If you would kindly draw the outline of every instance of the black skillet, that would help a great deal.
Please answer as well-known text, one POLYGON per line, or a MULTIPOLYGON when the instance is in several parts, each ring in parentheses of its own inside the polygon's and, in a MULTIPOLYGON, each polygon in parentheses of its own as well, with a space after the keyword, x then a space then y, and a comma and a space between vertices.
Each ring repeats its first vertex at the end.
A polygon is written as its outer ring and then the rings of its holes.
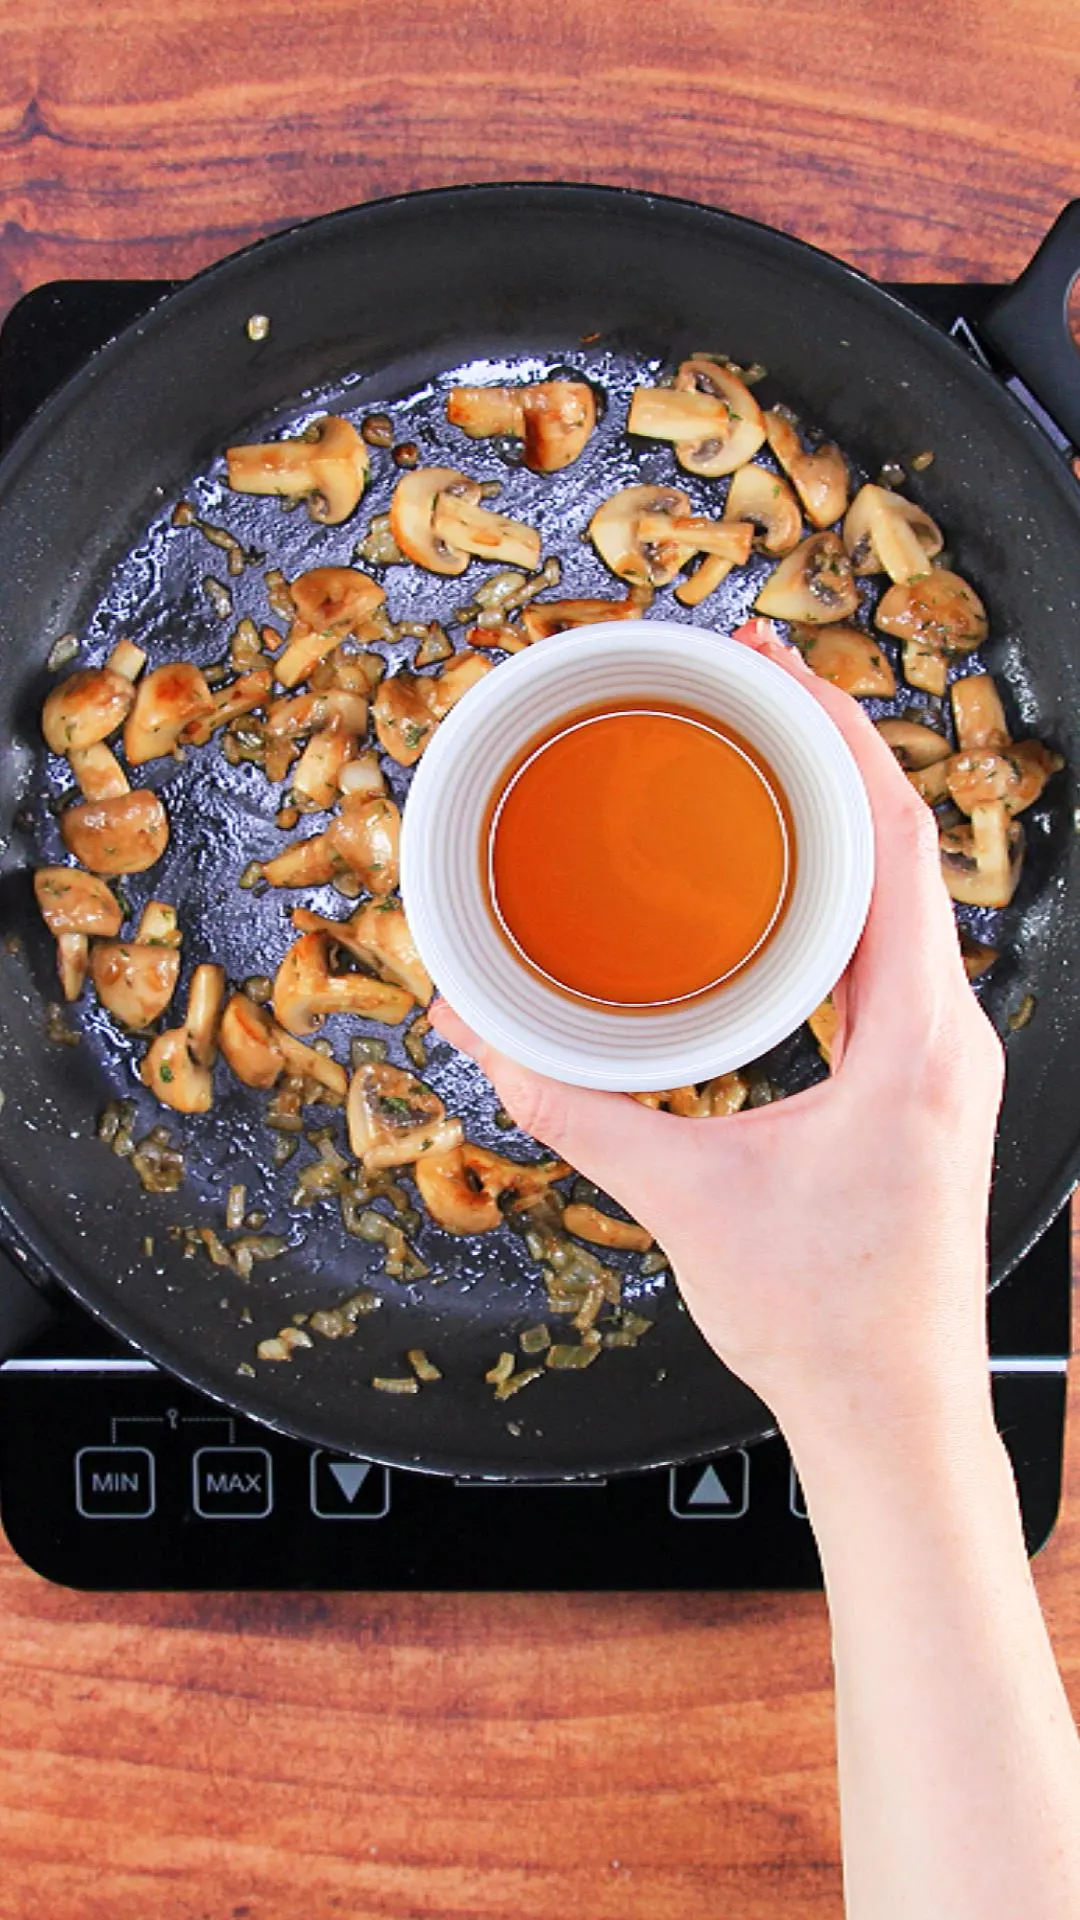
MULTIPOLYGON (((224 444, 336 404, 354 415, 391 403, 399 436, 416 437, 422 452, 506 480, 506 498, 544 526, 547 550, 566 555, 566 591, 611 591, 577 536, 601 492, 632 477, 670 476, 663 449, 628 448, 619 431, 632 379, 704 348, 769 368, 765 399, 782 398, 836 437, 865 472, 933 450, 912 491, 944 524, 955 564, 980 587, 993 613, 986 661, 1008 688, 1014 723, 1051 740, 1077 764, 1080 508, 1068 466, 1005 389, 927 322, 848 268, 778 233, 692 204, 603 188, 530 186, 445 190, 342 212, 262 243, 187 284, 97 355, 35 418, 0 468, 0 723, 10 744, 0 767, 5 949, 0 958, 0 1201, 5 1239, 33 1275, 55 1277, 115 1330, 196 1387, 316 1444, 436 1471, 526 1476, 609 1472, 706 1455, 769 1430, 768 1411, 707 1352, 670 1288, 633 1280, 629 1291, 657 1324, 637 1349, 609 1353, 585 1375, 549 1376, 500 1407, 481 1376, 543 1311, 543 1296, 519 1242, 505 1231, 470 1244, 420 1235, 441 1283, 399 1288, 380 1279, 381 1254, 346 1236, 327 1209, 301 1217, 302 1244, 244 1285, 203 1261, 184 1260, 169 1225, 220 1221, 224 1185, 240 1179, 258 1203, 268 1141, 254 1104, 224 1083, 211 1119, 179 1124, 190 1174, 181 1195, 149 1198, 93 1135, 105 1099, 133 1092, 130 1049, 88 1004, 75 1017, 83 1038, 72 1050, 45 1039, 41 999, 53 995, 51 949, 33 909, 27 869, 58 848, 37 724, 52 642, 74 629, 92 662, 122 630, 186 657, 219 658, 224 640, 198 583, 222 556, 168 530, 168 509, 185 491, 289 568, 347 559, 372 507, 330 537, 268 503, 241 504, 215 492, 224 444), (439 387, 448 370, 477 363, 482 378, 580 365, 608 390, 608 414, 592 455, 560 493, 444 428, 439 387), (384 1300, 355 1337, 252 1370, 254 1341, 365 1280, 384 1300), (426 1348, 445 1377, 411 1398, 373 1391, 372 1375, 402 1372, 405 1348, 426 1348), (265 339, 249 336, 252 315, 270 318, 265 339)), ((992 1274, 1007 1272, 1060 1206, 1074 1181, 1080 1135, 1080 992, 1074 955, 1080 891, 1069 772, 1028 818, 1030 849, 1020 892, 997 934, 1008 952, 984 990, 997 1024, 1029 993, 1036 1016, 1012 1037, 993 1206, 992 1274)), ((287 943, 285 902, 236 891, 241 865, 279 843, 261 773, 228 776, 217 754, 151 771, 167 783, 174 841, 152 890, 179 901, 189 934, 185 962, 221 957, 237 975, 274 962, 287 943)), ((1080 387, 1066 347, 1064 303, 1080 254, 1074 207, 998 317, 999 340, 1023 368, 1049 368, 1046 405, 1080 439, 1080 387)), ((523 1154, 461 1062, 436 1050, 430 1076, 480 1137, 523 1154)), ((391 572, 386 579, 395 613, 449 611, 472 577, 446 595, 391 572)), ((794 1090, 820 1070, 801 1039, 764 1064, 773 1082, 794 1090)), ((746 583, 708 610, 725 627, 746 608, 746 583)), ((371 499, 379 507, 396 474, 383 455, 371 499)), ((142 1101, 139 1132, 162 1116, 142 1101)))

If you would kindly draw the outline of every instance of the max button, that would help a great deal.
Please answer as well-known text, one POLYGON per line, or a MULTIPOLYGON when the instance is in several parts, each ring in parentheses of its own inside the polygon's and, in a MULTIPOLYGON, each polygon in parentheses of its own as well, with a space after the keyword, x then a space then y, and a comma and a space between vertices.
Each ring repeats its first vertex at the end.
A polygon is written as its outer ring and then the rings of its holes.
POLYGON ((75 1497, 78 1514, 87 1519, 147 1519, 155 1510, 155 1463, 153 1454, 147 1448, 102 1446, 82 1449, 75 1456, 75 1497))
POLYGON ((748 1512, 750 1460, 746 1449, 735 1449, 702 1466, 701 1463, 671 1469, 669 1484, 669 1508, 675 1518, 683 1520, 739 1519, 748 1512))
POLYGON ((193 1501, 195 1513, 201 1518, 258 1519, 269 1517, 273 1502, 273 1473, 271 1456, 264 1448, 200 1448, 193 1457, 193 1501))
POLYGON ((390 1507, 389 1473, 385 1467, 368 1461, 330 1454, 324 1450, 318 1450, 311 1455, 310 1476, 310 1497, 312 1513, 318 1518, 335 1520, 377 1520, 386 1517, 390 1507))

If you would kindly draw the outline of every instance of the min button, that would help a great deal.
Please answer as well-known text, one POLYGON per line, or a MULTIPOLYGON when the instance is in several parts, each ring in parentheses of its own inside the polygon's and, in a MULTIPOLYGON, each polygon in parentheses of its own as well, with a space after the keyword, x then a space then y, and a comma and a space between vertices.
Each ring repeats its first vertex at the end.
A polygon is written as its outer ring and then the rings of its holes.
POLYGON ((90 1519, 147 1519, 153 1514, 155 1507, 155 1466, 153 1454, 146 1448, 105 1446, 81 1449, 75 1457, 76 1507, 82 1517, 90 1519))
POLYGON ((193 1461, 193 1500, 195 1513, 201 1518, 258 1519, 268 1517, 272 1509, 273 1497, 271 1456, 264 1448, 202 1448, 195 1453, 193 1461))

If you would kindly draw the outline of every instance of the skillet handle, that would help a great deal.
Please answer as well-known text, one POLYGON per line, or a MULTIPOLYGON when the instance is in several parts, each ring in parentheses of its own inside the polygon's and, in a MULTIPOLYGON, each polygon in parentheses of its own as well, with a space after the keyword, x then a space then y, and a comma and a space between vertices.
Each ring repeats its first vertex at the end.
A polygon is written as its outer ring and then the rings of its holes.
POLYGON ((18 1353, 44 1332, 57 1315, 47 1294, 25 1275, 6 1252, 0 1251, 0 1362, 18 1353))
POLYGON ((1066 206, 1018 279, 992 306, 979 329, 1002 354, 1074 446, 1080 448, 1080 351, 1070 332, 1067 309, 1071 290, 1080 273, 1080 199, 1066 206))

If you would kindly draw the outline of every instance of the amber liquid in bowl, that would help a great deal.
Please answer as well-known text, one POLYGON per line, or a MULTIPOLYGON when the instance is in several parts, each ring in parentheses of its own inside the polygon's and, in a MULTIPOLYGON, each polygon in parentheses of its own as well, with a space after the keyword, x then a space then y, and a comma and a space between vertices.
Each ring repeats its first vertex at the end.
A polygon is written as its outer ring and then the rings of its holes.
POLYGON ((487 815, 487 894, 499 927, 520 955, 550 982, 575 996, 610 1006, 646 1008, 689 1000, 730 979, 761 953, 783 918, 794 873, 794 840, 787 805, 776 778, 755 749, 711 718, 688 711, 622 703, 569 716, 524 751, 501 781, 487 815))

